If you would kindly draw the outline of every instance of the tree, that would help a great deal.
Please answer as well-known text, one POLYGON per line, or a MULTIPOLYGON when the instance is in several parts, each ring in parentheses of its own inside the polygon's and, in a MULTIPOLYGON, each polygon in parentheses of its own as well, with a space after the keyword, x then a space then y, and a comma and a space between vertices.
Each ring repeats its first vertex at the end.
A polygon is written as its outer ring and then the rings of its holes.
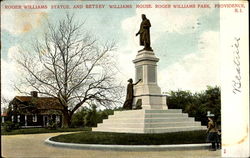
MULTIPOLYGON (((9 113, 10 109, 9 106, 10 100, 7 98, 3 96, 1 96, 1 114, 4 113, 9 113)), ((10 116, 7 115, 7 119, 10 119, 8 117, 10 116)))
POLYGON ((62 112, 63 116, 63 127, 69 127, 73 113, 82 106, 86 104, 92 104, 106 106, 110 106, 120 101, 121 86, 115 82, 114 60, 111 53, 115 50, 115 42, 105 42, 105 44, 100 44, 100 42, 88 33, 87 30, 83 29, 84 23, 76 22, 74 15, 67 14, 64 19, 59 20, 58 23, 51 24, 49 21, 47 29, 44 33, 43 38, 36 39, 31 45, 33 49, 26 48, 25 51, 20 51, 20 56, 16 58, 17 63, 19 64, 24 73, 19 86, 15 86, 20 92, 24 92, 20 86, 31 88, 39 93, 39 94, 52 97, 57 98, 63 108, 62 112))
POLYGON ((185 91, 180 90, 176 91, 170 91, 169 95, 167 99, 168 107, 171 109, 180 109, 184 108, 185 105, 189 103, 192 103, 194 99, 193 98, 192 93, 189 91, 185 91))
POLYGON ((8 109, 8 105, 10 101, 11 100, 3 96, 1 96, 1 111, 5 111, 4 112, 8 109))
POLYGON ((192 94, 190 91, 182 91, 180 90, 176 91, 172 91, 169 93, 168 100, 168 108, 173 109, 182 109, 184 112, 189 114, 189 116, 193 117, 197 120, 201 121, 202 125, 206 125, 207 123, 207 112, 211 110, 211 113, 215 114, 216 118, 215 119, 218 124, 220 124, 221 110, 221 95, 220 88, 216 86, 214 87, 209 86, 208 85, 207 90, 197 93, 192 94))
POLYGON ((205 111, 211 111, 215 116, 215 120, 219 125, 221 121, 221 91, 219 87, 217 86, 214 87, 208 86, 207 85, 207 89, 204 93, 200 94, 200 110, 203 110, 204 116, 205 117, 206 115, 205 111), (203 108, 204 107, 206 108, 203 108))

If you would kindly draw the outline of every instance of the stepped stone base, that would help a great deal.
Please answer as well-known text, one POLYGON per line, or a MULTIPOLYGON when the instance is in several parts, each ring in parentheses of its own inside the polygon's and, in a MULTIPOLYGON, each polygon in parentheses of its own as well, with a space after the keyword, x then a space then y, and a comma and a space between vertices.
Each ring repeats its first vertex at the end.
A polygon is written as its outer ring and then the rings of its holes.
POLYGON ((103 120, 103 123, 98 124, 97 127, 92 129, 92 131, 108 132, 131 133, 164 133, 184 131, 205 130, 207 126, 201 126, 201 123, 194 120, 194 118, 190 117, 186 113, 182 113, 181 109, 156 110, 148 110, 143 109, 139 110, 119 111, 115 111, 114 114, 109 116, 108 119, 103 120))

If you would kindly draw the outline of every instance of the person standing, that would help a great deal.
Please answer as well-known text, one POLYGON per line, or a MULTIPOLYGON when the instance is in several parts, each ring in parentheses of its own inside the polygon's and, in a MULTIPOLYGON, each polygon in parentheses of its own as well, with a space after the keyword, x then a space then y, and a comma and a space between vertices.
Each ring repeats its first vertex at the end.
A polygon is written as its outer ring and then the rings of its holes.
POLYGON ((216 151, 216 148, 215 143, 218 142, 218 129, 216 128, 216 124, 214 120, 214 114, 211 114, 209 111, 207 115, 208 119, 208 125, 206 133, 207 133, 207 139, 206 141, 210 143, 212 143, 212 149, 210 150, 215 151, 216 151))

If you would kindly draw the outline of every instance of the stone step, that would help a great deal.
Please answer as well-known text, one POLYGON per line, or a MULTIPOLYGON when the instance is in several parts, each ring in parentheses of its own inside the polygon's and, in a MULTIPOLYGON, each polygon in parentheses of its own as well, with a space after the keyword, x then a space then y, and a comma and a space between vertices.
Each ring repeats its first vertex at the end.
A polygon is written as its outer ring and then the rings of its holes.
POLYGON ((164 133, 175 132, 190 131, 200 130, 204 130, 208 129, 204 126, 191 126, 187 127, 177 127, 161 128, 145 128, 145 133, 164 133))
POLYGON ((98 124, 98 127, 104 127, 117 128, 121 127, 128 128, 150 128, 167 127, 179 127, 196 126, 201 126, 201 123, 199 122, 192 122, 188 123, 180 122, 166 122, 162 123, 145 123, 147 124, 141 123, 110 123, 102 124, 98 124))
POLYGON ((125 119, 117 118, 114 118, 110 119, 105 119, 103 120, 103 124, 110 123, 144 123, 144 118, 123 118, 125 119))
POLYGON ((127 114, 144 114, 145 112, 145 110, 125 110, 123 111, 114 111, 114 115, 127 114))
POLYGON ((138 116, 136 117, 140 116, 144 116, 146 114, 143 112, 139 112, 141 113, 136 112, 138 113, 116 113, 113 115, 109 115, 109 119, 111 117, 133 117, 138 116))
POLYGON ((107 123, 103 124, 98 124, 97 128, 98 127, 102 127, 117 128, 144 128, 144 123, 107 123))
POLYGON ((190 117, 170 117, 172 118, 168 117, 170 118, 145 118, 145 123, 154 122, 194 122, 194 118, 190 117))
POLYGON ((112 118, 103 120, 103 123, 107 123, 108 122, 113 123, 117 122, 118 123, 142 123, 146 122, 144 123, 157 122, 194 122, 194 118, 190 117, 177 117, 161 118, 135 118, 129 117, 131 118, 112 118))
MULTIPOLYGON (((148 113, 143 116, 146 118, 161 118, 176 117, 188 117, 188 114, 184 113, 148 113)), ((109 119, 114 118, 137 118, 141 116, 142 115, 136 114, 121 114, 119 115, 111 115, 108 117, 109 119)))
POLYGON ((177 117, 186 117, 187 119, 188 115, 189 114, 183 113, 146 113, 145 116, 145 118, 162 118, 177 117))
POLYGON ((174 109, 162 110, 158 110, 153 109, 149 110, 145 110, 145 113, 182 113, 182 109, 174 109))
POLYGON ((124 129, 116 128, 103 128, 97 127, 99 128, 92 128, 92 131, 105 132, 110 132, 125 133, 144 133, 144 129, 142 128, 126 128, 128 129, 122 128, 124 129))
POLYGON ((201 126, 201 123, 199 122, 165 122, 163 123, 149 123, 145 124, 145 126, 143 127, 148 128, 154 128, 169 127, 180 127, 195 126, 201 126))
POLYGON ((204 130, 207 128, 204 126, 196 127, 198 126, 190 126, 188 127, 176 127, 160 128, 145 128, 144 130, 141 128, 113 128, 103 127, 93 128, 92 131, 96 131, 111 132, 128 133, 165 133, 176 132, 187 131, 204 130))
MULTIPOLYGON (((156 104, 158 105, 152 105, 151 108, 155 110, 163 110, 163 106, 165 106, 167 105, 162 105, 156 104)), ((168 107, 166 107, 166 108, 167 108, 168 107)))
POLYGON ((150 113, 182 113, 182 109, 172 109, 164 110, 158 109, 160 110, 156 109, 152 109, 148 110, 141 109, 139 110, 130 110, 118 111, 114 111, 114 115, 115 115, 119 114, 118 115, 122 114, 120 115, 125 114, 123 115, 128 114, 142 114, 147 113, 145 114, 150 113))

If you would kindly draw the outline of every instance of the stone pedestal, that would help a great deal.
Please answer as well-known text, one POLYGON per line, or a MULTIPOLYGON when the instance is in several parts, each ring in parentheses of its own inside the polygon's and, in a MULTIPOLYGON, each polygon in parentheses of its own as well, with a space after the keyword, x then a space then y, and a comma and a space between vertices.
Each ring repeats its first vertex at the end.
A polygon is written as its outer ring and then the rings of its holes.
POLYGON ((167 109, 167 107, 166 100, 167 100, 166 96, 165 96, 161 94, 161 90, 157 83, 157 62, 160 60, 155 55, 153 51, 142 50, 141 52, 140 50, 136 56, 136 59, 132 61, 135 65, 136 74, 135 78, 135 82, 136 82, 140 79, 142 79, 142 81, 137 84, 134 88, 134 94, 133 107, 135 107, 137 102, 140 101, 142 105, 142 109, 167 109))

